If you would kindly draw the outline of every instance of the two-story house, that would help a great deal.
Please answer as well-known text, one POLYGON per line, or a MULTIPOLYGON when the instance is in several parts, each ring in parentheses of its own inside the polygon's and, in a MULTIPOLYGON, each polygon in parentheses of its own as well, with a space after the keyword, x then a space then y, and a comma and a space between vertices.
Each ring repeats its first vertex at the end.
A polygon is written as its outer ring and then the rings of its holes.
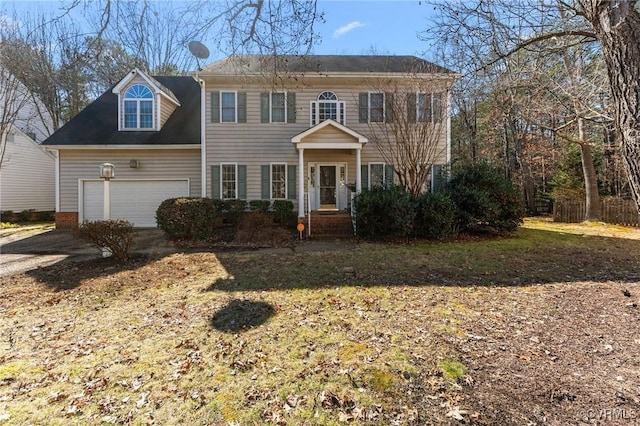
POLYGON ((151 77, 136 69, 46 141, 47 145, 58 150, 58 225, 76 224, 80 221, 101 218, 102 204, 98 166, 103 161, 116 165, 116 177, 112 182, 112 217, 124 217, 139 226, 154 226, 153 216, 161 199, 182 195, 232 199, 289 199, 294 201, 300 219, 310 210, 340 211, 348 208, 351 193, 394 180, 393 167, 372 141, 372 134, 395 118, 391 102, 395 93, 409 91, 412 104, 401 112, 414 120, 438 123, 436 166, 447 163, 450 155, 449 91, 457 75, 446 69, 412 56, 289 56, 269 57, 249 55, 225 58, 200 70, 195 77, 151 77))

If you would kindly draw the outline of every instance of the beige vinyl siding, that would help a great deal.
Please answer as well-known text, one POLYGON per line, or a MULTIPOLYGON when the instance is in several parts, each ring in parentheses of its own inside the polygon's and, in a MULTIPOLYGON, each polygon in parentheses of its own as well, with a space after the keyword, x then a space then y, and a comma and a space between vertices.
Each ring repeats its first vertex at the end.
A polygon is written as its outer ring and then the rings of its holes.
POLYGON ((161 120, 160 127, 162 127, 173 113, 177 107, 175 104, 165 99, 162 99, 162 97, 159 97, 160 101, 159 100, 161 107, 161 120))
POLYGON ((119 150, 66 150, 60 150, 60 212, 78 212, 78 185, 79 179, 94 179, 99 178, 98 168, 101 163, 109 162, 115 165, 115 179, 179 179, 186 178, 190 179, 190 196, 201 196, 200 149, 119 150), (135 169, 128 166, 131 159, 139 160, 139 167, 135 169))
POLYGON ((5 153, 0 170, 0 211, 10 210, 16 212, 31 209, 42 211, 55 211, 55 160, 53 156, 45 153, 43 147, 38 145, 25 135, 17 131, 8 135, 5 153))
MULTIPOLYGON (((292 137, 310 128, 310 104, 323 91, 333 91, 341 101, 346 102, 346 126, 365 136, 369 136, 369 125, 358 121, 358 93, 372 91, 369 87, 346 88, 339 83, 332 87, 329 83, 321 87, 288 89, 296 93, 296 123, 260 123, 260 93, 269 90, 262 87, 240 86, 225 84, 218 85, 208 82, 206 103, 207 177, 207 195, 211 196, 211 165, 217 165, 221 163, 235 163, 247 166, 247 199, 259 199, 261 195, 260 166, 274 162, 285 162, 290 165, 298 165, 298 155, 295 145, 290 142, 292 137), (211 91, 232 90, 247 92, 247 123, 211 123, 211 91)), ((348 162, 348 183, 355 183, 355 153, 345 150, 316 150, 306 149, 304 155, 305 164, 304 169, 306 183, 308 162, 348 162)), ((366 165, 370 162, 384 162, 371 141, 362 148, 362 164, 366 165)), ((352 138, 336 129, 328 127, 311 137, 316 138, 322 136, 324 141, 336 140, 336 138, 352 138)), ((446 163, 446 135, 444 125, 441 137, 442 157, 439 163, 446 163)))

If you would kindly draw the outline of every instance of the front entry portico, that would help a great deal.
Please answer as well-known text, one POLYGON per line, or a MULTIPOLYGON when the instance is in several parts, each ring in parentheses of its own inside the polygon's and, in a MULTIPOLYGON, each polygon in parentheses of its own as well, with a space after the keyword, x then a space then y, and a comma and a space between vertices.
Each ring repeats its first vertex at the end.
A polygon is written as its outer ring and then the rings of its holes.
MULTIPOLYGON (((305 186, 304 174, 306 169, 304 160, 305 150, 343 150, 350 153, 355 151, 355 169, 356 173, 355 180, 356 193, 360 192, 362 187, 361 176, 361 150, 368 141, 366 137, 333 120, 329 119, 324 121, 292 138, 292 143, 296 145, 298 152, 298 218, 305 217, 305 186)), ((346 208, 346 199, 342 200, 342 191, 346 194, 347 164, 343 163, 318 162, 309 164, 308 174, 309 178, 308 188, 310 193, 310 209, 316 210, 335 210, 346 208)))

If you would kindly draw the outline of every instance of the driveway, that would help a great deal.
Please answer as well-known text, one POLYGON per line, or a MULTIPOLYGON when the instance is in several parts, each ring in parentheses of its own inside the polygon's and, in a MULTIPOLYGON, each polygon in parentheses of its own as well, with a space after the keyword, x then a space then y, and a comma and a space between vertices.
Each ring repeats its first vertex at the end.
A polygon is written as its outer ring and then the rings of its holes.
MULTIPOLYGON (((100 257, 102 253, 97 248, 75 237, 73 231, 54 229, 52 225, 47 227, 38 227, 0 230, 0 277, 19 273, 45 266, 55 263, 70 260, 76 261, 100 257)), ((139 252, 148 252, 170 251, 174 249, 168 246, 161 231, 157 229, 141 229, 135 230, 134 245, 133 250, 139 252)))

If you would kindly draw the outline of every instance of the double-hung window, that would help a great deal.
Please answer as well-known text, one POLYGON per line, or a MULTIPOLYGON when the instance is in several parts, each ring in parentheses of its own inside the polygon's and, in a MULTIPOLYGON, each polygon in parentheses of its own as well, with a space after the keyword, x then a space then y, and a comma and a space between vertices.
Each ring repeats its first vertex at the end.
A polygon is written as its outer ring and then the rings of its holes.
POLYGON ((442 121, 443 113, 443 105, 444 103, 443 98, 444 94, 441 92, 436 93, 418 93, 416 99, 417 103, 416 107, 417 117, 417 121, 422 123, 426 122, 431 123, 438 123, 442 121))
POLYGON ((276 123, 286 123, 286 93, 271 93, 271 122, 276 123))
POLYGON ((153 94, 147 86, 140 84, 135 84, 126 90, 124 97, 124 129, 153 129, 153 94))
POLYGON ((271 195, 270 193, 272 199, 287 199, 287 164, 271 164, 271 171, 270 175, 271 183, 271 195))
POLYGON ((310 125, 313 126, 328 119, 331 119, 341 124, 345 125, 345 102, 339 101, 337 96, 334 92, 324 91, 318 97, 316 101, 312 101, 310 110, 311 116, 310 125))
POLYGON ((296 93, 292 92, 261 92, 261 123, 295 123, 296 119, 296 93))
POLYGON ((369 122, 384 122, 385 104, 384 93, 369 93, 369 122))
POLYGON ((237 164, 221 164, 221 187, 222 191, 221 195, 223 199, 236 199, 238 194, 237 189, 238 189, 237 168, 237 164))
POLYGON ((359 93, 359 123, 389 122, 393 122, 393 112, 392 108, 393 98, 393 93, 371 92, 359 93))
POLYGON ((385 177, 385 163, 369 163, 369 184, 371 188, 377 187, 381 187, 385 186, 386 182, 385 177))
POLYGON ((220 102, 221 122, 236 123, 237 107, 236 96, 236 92, 220 92, 220 102))
POLYGON ((212 123, 246 123, 246 107, 247 93, 227 90, 225 91, 215 91, 211 92, 211 115, 210 119, 212 123))

